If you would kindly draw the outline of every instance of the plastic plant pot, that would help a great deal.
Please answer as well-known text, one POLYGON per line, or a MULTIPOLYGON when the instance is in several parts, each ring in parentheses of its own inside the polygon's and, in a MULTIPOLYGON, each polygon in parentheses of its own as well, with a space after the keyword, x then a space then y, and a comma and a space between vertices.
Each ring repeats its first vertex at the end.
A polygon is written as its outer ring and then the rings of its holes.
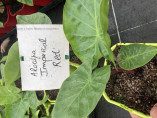
POLYGON ((48 4, 54 0, 33 0, 34 5, 43 6, 47 5, 48 4))
MULTIPOLYGON (((34 13, 38 11, 38 6, 34 5, 36 6, 30 6, 23 4, 22 8, 15 13, 13 15, 10 11, 10 8, 9 11, 11 16, 22 15, 29 15, 34 13)), ((47 0, 43 0, 45 1, 47 0)))
POLYGON ((10 27, 14 26, 15 27, 17 23, 16 16, 11 16, 10 13, 10 9, 9 11, 10 7, 11 6, 6 6, 7 10, 8 17, 6 22, 2 25, 5 27, 10 27))
MULTIPOLYGON (((139 116, 143 118, 152 118, 150 117, 152 116, 146 115, 143 113, 136 110, 130 108, 126 106, 125 105, 110 99, 107 95, 107 94, 104 90, 103 94, 104 98, 110 103, 120 107, 128 111, 129 112, 130 112, 139 116)), ((129 45, 133 43, 119 43, 115 45, 111 48, 112 50, 112 51, 117 47, 115 46, 122 45, 129 45)), ((139 43, 142 44, 154 46, 156 46, 157 48, 157 43, 139 43)), ((107 65, 107 61, 106 60, 104 65, 107 65)))
POLYGON ((12 29, 12 27, 0 27, 0 33, 7 33, 11 31, 12 29))

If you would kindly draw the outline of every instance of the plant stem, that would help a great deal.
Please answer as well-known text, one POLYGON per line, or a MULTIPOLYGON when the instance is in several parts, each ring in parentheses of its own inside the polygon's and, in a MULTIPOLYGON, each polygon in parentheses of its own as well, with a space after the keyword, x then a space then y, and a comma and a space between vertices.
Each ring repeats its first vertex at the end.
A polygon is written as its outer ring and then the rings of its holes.
POLYGON ((49 110, 51 106, 51 104, 48 104, 44 103, 43 105, 46 111, 46 115, 49 116, 50 116, 50 114, 49 110))
POLYGON ((28 115, 30 115, 30 112, 29 107, 27 111, 28 115))
POLYGON ((117 72, 117 70, 112 70, 111 75, 115 74, 119 72, 126 72, 132 74, 133 74, 139 70, 138 68, 133 70, 127 71, 129 70, 125 70, 121 68, 119 68, 117 72))

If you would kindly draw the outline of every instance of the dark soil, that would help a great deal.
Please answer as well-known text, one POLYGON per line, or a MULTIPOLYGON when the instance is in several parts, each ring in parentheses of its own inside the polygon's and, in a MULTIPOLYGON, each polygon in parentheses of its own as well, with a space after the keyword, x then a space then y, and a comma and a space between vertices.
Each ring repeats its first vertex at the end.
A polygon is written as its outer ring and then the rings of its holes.
POLYGON ((70 57, 70 62, 77 63, 78 64, 82 64, 82 63, 78 57, 74 54, 71 54, 70 57))
MULTIPOLYGON (((143 113, 149 115, 150 113, 151 108, 157 103, 157 54, 149 63, 142 67, 138 69, 138 71, 131 74, 128 72, 121 72, 111 75, 111 76, 106 88, 106 92, 107 94, 110 98, 111 99, 126 105, 127 106, 143 113)), ((115 51, 115 55, 117 55, 117 53, 120 47, 118 47, 115 51)), ((115 67, 112 67, 112 71, 114 68, 115 67)))
POLYGON ((24 5, 16 0, 11 0, 10 3, 11 1, 10 10, 10 11, 12 15, 16 13, 18 11, 23 7, 23 6, 24 5))
MULTIPOLYGON (((49 95, 49 99, 52 100, 56 100, 59 90, 60 89, 55 89, 57 90, 46 90, 46 95, 49 95)), ((42 100, 44 96, 44 91, 36 91, 37 96, 39 100, 42 100)))
POLYGON ((5 23, 7 20, 8 16, 7 11, 7 9, 6 6, 3 13, 0 13, 0 22, 5 23))
MULTIPOLYGON (((46 111, 43 105, 40 105, 41 106, 38 106, 39 111, 40 110, 38 117, 41 118, 42 117, 47 118, 46 115, 46 111)), ((49 110, 50 115, 52 111, 52 110, 54 106, 55 105, 51 105, 50 109, 49 110)), ((30 118, 32 118, 31 116, 30 118)), ((32 114, 32 113, 31 112, 31 114, 32 114)), ((48 116, 48 118, 49 118, 49 117, 48 116)))
MULTIPOLYGON (((55 89, 57 90, 46 90, 46 95, 49 95, 49 99, 52 100, 56 100, 59 90, 60 89, 55 89)), ((36 91, 37 97, 39 100, 42 100, 44 96, 44 91, 36 91)), ((21 88, 22 87, 21 84, 21 78, 15 81, 16 87, 21 88)))
POLYGON ((17 80, 16 79, 15 84, 17 88, 22 88, 21 79, 21 78, 17 80))
POLYGON ((81 60, 73 53, 72 48, 69 44, 69 48, 70 52, 72 52, 70 55, 70 62, 77 63, 78 64, 82 64, 81 60))

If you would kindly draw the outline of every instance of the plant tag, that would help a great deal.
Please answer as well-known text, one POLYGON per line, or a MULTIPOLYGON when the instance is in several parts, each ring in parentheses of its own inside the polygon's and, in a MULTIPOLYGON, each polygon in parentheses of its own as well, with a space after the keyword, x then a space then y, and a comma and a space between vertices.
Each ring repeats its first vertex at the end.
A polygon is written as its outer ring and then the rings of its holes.
POLYGON ((66 57, 69 57, 69 45, 68 41, 67 41, 63 31, 63 25, 17 25, 17 34, 18 38, 19 50, 21 70, 22 89, 23 91, 32 90, 44 90, 59 89, 61 86, 63 82, 69 75, 69 58, 66 57))

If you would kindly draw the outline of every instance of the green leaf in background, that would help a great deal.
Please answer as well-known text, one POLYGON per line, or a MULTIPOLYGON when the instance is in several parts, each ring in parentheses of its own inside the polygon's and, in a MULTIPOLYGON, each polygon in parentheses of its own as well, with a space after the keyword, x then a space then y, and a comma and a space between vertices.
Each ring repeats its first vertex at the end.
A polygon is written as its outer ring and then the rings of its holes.
POLYGON ((4 56, 0 61, 0 63, 6 61, 7 60, 7 56, 4 56))
POLYGON ((10 104, 11 103, 19 99, 20 97, 20 95, 18 94, 20 91, 21 90, 15 87, 11 86, 8 88, 4 86, 0 86, 0 105, 10 104))
POLYGON ((18 24, 52 24, 51 20, 50 19, 46 14, 42 13, 38 13, 40 12, 30 15, 20 15, 16 16, 18 24))
POLYGON ((0 112, 5 109, 5 106, 4 105, 0 105, 0 112))
POLYGON ((102 94, 109 79, 110 75, 110 67, 108 66, 103 67, 99 69, 98 69, 92 73, 92 61, 90 60, 85 62, 76 70, 76 71, 72 73, 70 77, 63 82, 62 86, 58 95, 57 100, 54 107, 52 114, 51 113, 52 118, 84 118, 88 116, 96 106, 102 94))
POLYGON ((0 106, 0 110, 1 118, 6 118, 5 115, 5 106, 3 105, 4 106, 0 106))
POLYGON ((30 6, 34 6, 33 1, 34 0, 16 0, 19 2, 30 6))
POLYGON ((38 118, 38 117, 40 110, 37 110, 35 114, 33 114, 33 118, 38 118))
POLYGON ((3 27, 3 23, 1 21, 0 23, 0 27, 3 27))
POLYGON ((120 50, 120 51, 118 55, 119 66, 124 69, 127 70, 132 70, 139 67, 143 66, 149 62, 157 53, 157 47, 150 46, 143 44, 130 44, 132 45, 123 46, 120 50))
POLYGON ((113 61, 109 57, 108 51, 110 46, 111 41, 110 40, 109 35, 103 35, 103 31, 104 30, 105 34, 108 27, 108 20, 106 17, 108 15, 108 7, 106 3, 106 9, 100 8, 102 1, 103 0, 67 0, 64 7, 63 18, 63 25, 65 34, 70 43, 72 47, 74 52, 78 58, 80 58, 81 61, 84 62, 88 59, 94 57, 93 67, 94 66, 96 66, 98 62, 100 52, 107 59, 113 61), (106 22, 104 23, 100 23, 100 21, 106 22), (107 10, 107 11, 103 11, 106 10, 107 10), (105 26, 101 26, 102 25, 103 25, 105 26), (102 28, 106 27, 103 29, 102 28), (107 45, 106 43, 107 41, 107 45))
POLYGON ((2 1, 0 1, 0 6, 1 6, 0 10, 0 14, 3 14, 4 12, 5 7, 4 6, 2 1))
POLYGON ((37 97, 35 92, 29 92, 30 95, 29 96, 31 97, 29 103, 30 101, 30 108, 35 109, 40 105, 44 103, 48 100, 49 96, 44 97, 43 100, 39 101, 37 97))
MULTIPOLYGON (((19 100, 11 104, 6 105, 6 118, 23 118, 25 114, 29 107, 35 109, 40 105, 42 104, 42 102, 38 100, 35 92, 26 92, 21 96, 23 97, 19 100)), ((46 100, 45 98, 43 102, 47 102, 46 101, 48 98, 48 96, 46 100)))
MULTIPOLYGON (((0 65, 2 80, 2 83, 6 82, 5 81, 4 76, 4 69, 5 65, 3 64, 0 65)), ((2 84, 2 85, 3 85, 4 84, 2 84)))
POLYGON ((21 99, 11 104, 6 105, 5 111, 7 112, 5 112, 6 118, 23 118, 25 114, 29 107, 29 97, 27 93, 24 93, 21 99))
POLYGON ((8 55, 4 70, 5 85, 8 86, 9 86, 15 81, 20 78, 21 74, 20 73, 20 64, 19 55, 18 42, 15 42, 10 49, 8 53, 8 55))
POLYGON ((38 117, 40 110, 38 110, 34 109, 36 110, 31 110, 33 116, 31 117, 34 118, 38 118, 38 117))

